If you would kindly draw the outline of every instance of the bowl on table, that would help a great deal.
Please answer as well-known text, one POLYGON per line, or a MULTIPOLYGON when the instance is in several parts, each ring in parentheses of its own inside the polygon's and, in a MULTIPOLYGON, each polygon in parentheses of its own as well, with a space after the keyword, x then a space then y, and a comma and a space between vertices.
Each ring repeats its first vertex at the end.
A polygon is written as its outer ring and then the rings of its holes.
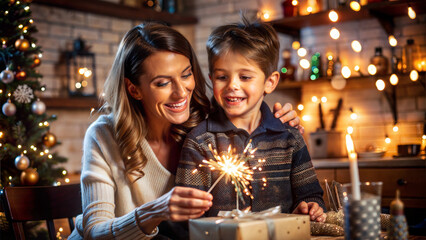
POLYGON ((359 152, 358 155, 359 158, 380 158, 384 156, 385 152, 386 151, 378 150, 377 150, 375 151, 359 152))

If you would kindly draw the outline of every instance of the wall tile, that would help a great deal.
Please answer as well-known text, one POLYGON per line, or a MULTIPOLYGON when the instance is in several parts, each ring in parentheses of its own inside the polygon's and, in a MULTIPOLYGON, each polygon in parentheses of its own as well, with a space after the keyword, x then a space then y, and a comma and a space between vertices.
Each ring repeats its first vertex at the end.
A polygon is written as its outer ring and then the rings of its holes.
POLYGON ((110 30, 111 28, 111 23, 113 20, 113 18, 105 16, 102 16, 94 14, 88 14, 87 16, 87 20, 88 24, 85 26, 87 26, 91 28, 101 29, 110 30))
POLYGON ((76 38, 80 37, 84 40, 95 40, 99 41, 100 37, 100 32, 96 30, 87 28, 74 28, 72 32, 72 36, 76 39, 76 38))

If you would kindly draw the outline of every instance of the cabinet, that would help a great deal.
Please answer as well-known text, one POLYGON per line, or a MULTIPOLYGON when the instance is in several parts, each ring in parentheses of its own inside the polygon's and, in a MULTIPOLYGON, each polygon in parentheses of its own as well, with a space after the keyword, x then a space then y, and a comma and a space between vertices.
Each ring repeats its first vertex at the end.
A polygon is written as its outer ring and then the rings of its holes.
MULTIPOLYGON (((426 179, 426 167, 425 160, 407 159, 398 160, 392 159, 378 159, 359 162, 359 173, 361 182, 371 181, 369 182, 379 181, 383 182, 382 195, 382 206, 388 207, 391 201, 395 198, 396 190, 399 189, 401 196, 401 200, 403 201, 406 208, 426 208, 426 179)), ((321 186, 325 191, 325 178, 330 183, 334 180, 341 183, 350 183, 350 173, 347 165, 347 161, 339 160, 331 160, 324 164, 318 163, 325 160, 314 160, 314 167, 316 164, 316 172, 321 186)), ((324 193, 324 200, 328 206, 327 196, 324 193)))
MULTIPOLYGON (((390 35, 392 35, 394 26, 393 18, 399 16, 406 15, 408 4, 414 8, 417 14, 421 14, 426 12, 426 1, 422 0, 397 0, 395 1, 386 1, 370 3, 362 7, 359 12, 355 12, 348 7, 341 7, 335 10, 339 16, 338 22, 342 22, 366 19, 371 18, 377 18, 385 30, 390 35)), ((270 22, 276 31, 299 38, 300 36, 300 30, 305 27, 332 24, 328 17, 329 10, 326 10, 313 14, 301 16, 289 17, 276 20, 270 22)))

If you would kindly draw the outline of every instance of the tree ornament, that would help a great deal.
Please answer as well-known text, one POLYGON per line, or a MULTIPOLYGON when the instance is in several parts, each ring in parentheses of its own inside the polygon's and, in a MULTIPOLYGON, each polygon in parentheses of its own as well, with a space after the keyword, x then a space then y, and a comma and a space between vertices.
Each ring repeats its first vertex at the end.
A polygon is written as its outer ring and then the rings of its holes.
POLYGON ((20 103, 30 103, 33 98, 34 98, 33 91, 28 85, 24 84, 20 85, 19 85, 13 93, 13 95, 16 101, 20 103))
POLYGON ((30 45, 29 41, 22 36, 21 37, 21 38, 15 41, 15 48, 19 50, 20 51, 24 51, 28 50, 28 49, 30 45))
POLYGON ((7 68, 0 73, 0 78, 3 83, 7 84, 11 83, 14 79, 14 73, 7 68))
POLYGON ((23 185, 34 185, 38 182, 39 178, 39 175, 36 169, 32 168, 28 168, 22 172, 20 178, 22 186, 23 185))
POLYGON ((15 158, 15 165, 17 169, 22 171, 28 168, 30 164, 30 161, 28 157, 23 154, 20 155, 15 158))
POLYGON ((32 63, 31 68, 33 68, 39 66, 41 63, 41 59, 40 58, 36 56, 35 58, 34 56, 33 65, 32 63))
POLYGON ((44 135, 43 136, 43 144, 47 147, 49 148, 55 145, 56 143, 56 136, 53 134, 49 132, 48 132, 44 135))
POLYGON ((45 111, 46 110, 46 106, 44 102, 40 101, 40 99, 37 99, 37 101, 33 102, 32 107, 32 112, 38 115, 42 115, 45 111))
POLYGON ((27 75, 27 74, 24 70, 20 70, 15 74, 15 78, 18 80, 22 81, 26 79, 27 75))
POLYGON ((2 110, 3 114, 9 117, 14 116, 16 112, 16 108, 15 104, 12 103, 10 99, 8 99, 8 101, 2 106, 2 110))

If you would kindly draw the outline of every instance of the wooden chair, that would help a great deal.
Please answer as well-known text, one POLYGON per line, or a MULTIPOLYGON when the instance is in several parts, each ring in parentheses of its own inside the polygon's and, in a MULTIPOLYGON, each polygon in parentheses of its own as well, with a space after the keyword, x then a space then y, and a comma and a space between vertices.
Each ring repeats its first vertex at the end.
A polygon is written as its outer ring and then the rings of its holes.
POLYGON ((82 212, 82 208, 80 184, 69 184, 71 185, 53 186, 12 187, 5 187, 3 197, 6 216, 8 220, 12 225, 16 239, 25 239, 25 235, 24 231, 23 222, 28 221, 32 221, 45 220, 47 224, 49 236, 51 240, 56 239, 56 234, 53 219, 68 218, 68 220, 71 231, 74 229, 74 225, 73 218, 82 212))

